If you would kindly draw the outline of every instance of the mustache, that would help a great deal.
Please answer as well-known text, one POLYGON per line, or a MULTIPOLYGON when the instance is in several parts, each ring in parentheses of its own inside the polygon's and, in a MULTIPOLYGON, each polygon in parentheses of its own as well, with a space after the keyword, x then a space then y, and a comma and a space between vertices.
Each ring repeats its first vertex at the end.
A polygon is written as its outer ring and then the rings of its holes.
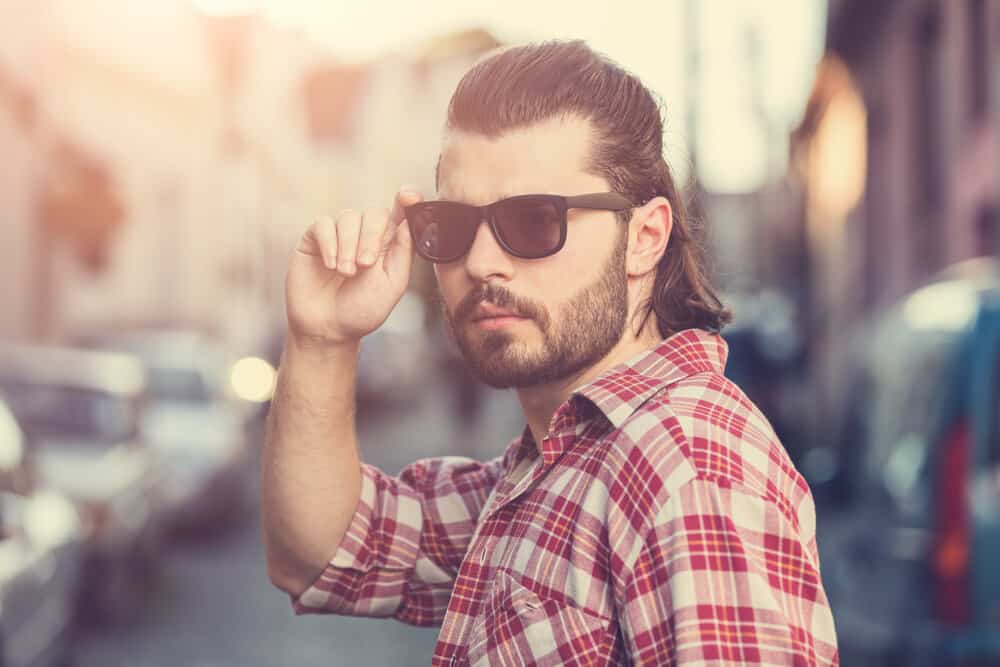
POLYGON ((483 284, 472 289, 462 300, 455 309, 454 318, 456 323, 464 322, 471 318, 474 312, 481 304, 486 303, 511 311, 519 316, 541 321, 545 321, 545 314, 540 307, 528 300, 518 296, 506 288, 496 284, 483 284))

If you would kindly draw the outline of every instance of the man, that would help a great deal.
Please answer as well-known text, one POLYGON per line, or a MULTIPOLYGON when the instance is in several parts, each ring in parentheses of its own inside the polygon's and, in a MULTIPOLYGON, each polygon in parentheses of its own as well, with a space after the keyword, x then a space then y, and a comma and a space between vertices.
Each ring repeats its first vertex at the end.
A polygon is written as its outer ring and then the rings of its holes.
POLYGON ((703 274, 700 255, 663 154, 660 110, 642 83, 580 42, 552 42, 506 49, 479 62, 461 81, 451 101, 437 176, 437 201, 403 188, 391 210, 346 211, 313 224, 296 248, 287 277, 288 339, 269 423, 262 471, 265 537, 271 582, 292 595, 295 611, 392 617, 409 623, 442 626, 432 665, 568 665, 837 664, 832 616, 820 581, 812 497, 762 414, 723 374, 727 348, 717 333, 729 318, 703 274), (501 458, 486 463, 454 458, 418 461, 394 478, 360 462, 355 436, 353 382, 360 339, 383 322, 406 288, 414 250, 433 262, 447 321, 467 364, 485 383, 516 388, 527 424, 501 458))

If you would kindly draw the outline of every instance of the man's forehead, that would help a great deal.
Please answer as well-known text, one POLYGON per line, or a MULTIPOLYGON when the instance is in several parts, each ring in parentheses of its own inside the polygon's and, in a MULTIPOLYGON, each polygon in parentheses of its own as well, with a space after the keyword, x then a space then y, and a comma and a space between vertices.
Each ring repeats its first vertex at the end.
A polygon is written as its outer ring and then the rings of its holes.
POLYGON ((444 135, 435 178, 440 198, 479 204, 519 194, 534 193, 569 193, 594 181, 594 176, 587 171, 590 162, 591 130, 589 122, 577 119, 562 119, 511 130, 495 137, 459 130, 448 130, 444 135))

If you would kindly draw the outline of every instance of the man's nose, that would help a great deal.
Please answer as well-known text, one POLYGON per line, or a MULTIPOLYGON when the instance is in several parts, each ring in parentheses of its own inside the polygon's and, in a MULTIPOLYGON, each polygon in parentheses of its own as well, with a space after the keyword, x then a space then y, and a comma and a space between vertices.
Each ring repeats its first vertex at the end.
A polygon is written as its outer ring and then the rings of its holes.
POLYGON ((467 272, 472 280, 478 282, 486 282, 493 278, 511 279, 513 271, 512 257, 504 251, 493 234, 488 223, 484 221, 478 228, 472 244, 466 256, 465 264, 467 272))

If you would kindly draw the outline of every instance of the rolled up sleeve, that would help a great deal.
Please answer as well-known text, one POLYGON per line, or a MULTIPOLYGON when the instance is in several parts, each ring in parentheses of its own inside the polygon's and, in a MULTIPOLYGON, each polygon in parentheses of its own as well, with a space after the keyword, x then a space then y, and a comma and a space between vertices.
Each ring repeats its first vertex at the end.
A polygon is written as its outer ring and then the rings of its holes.
POLYGON ((482 509, 500 474, 501 458, 486 463, 458 457, 419 460, 405 468, 398 477, 392 477, 367 464, 362 465, 362 484, 360 501, 353 519, 339 547, 318 579, 292 603, 296 614, 321 613, 377 617, 393 617, 416 626, 440 624, 446 610, 454 580, 468 547, 482 509))

